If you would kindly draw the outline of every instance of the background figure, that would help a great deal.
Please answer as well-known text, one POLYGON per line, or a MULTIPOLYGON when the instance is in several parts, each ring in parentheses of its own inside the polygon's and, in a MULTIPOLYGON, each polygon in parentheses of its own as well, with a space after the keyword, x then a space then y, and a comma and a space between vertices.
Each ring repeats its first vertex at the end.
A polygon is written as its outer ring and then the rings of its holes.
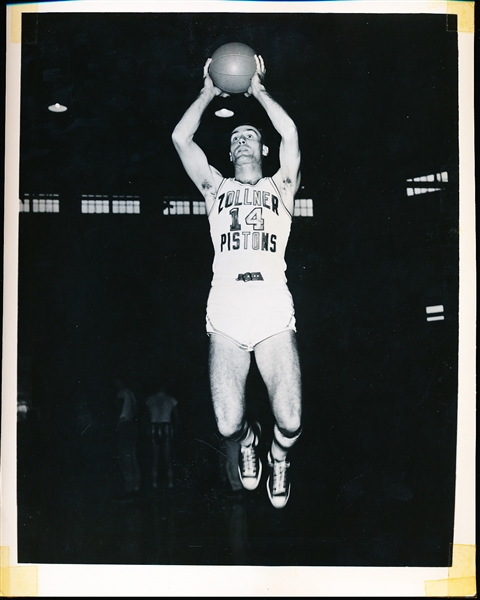
POLYGON ((161 390, 147 398, 146 403, 150 421, 150 429, 152 448, 152 485, 155 490, 158 486, 162 450, 167 479, 168 487, 173 489, 173 436, 174 428, 177 429, 179 424, 178 409, 178 403, 176 399, 165 391, 161 390))
POLYGON ((240 443, 235 441, 223 439, 223 447, 225 454, 225 468, 229 484, 233 492, 237 494, 244 489, 239 475, 238 466, 239 462, 238 461, 240 449, 240 443))
POLYGON ((116 390, 116 397, 121 403, 120 413, 117 424, 117 442, 124 487, 123 492, 114 500, 120 502, 128 502, 133 501, 139 497, 141 480, 141 477, 137 454, 138 432, 138 427, 136 418, 138 409, 137 401, 132 391, 119 379, 115 379, 113 383, 116 390))

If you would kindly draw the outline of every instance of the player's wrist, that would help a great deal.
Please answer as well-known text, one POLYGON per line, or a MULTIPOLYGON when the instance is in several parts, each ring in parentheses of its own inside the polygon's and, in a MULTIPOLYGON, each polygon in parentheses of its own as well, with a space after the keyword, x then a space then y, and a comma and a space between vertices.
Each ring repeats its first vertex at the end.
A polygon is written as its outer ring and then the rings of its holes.
POLYGON ((265 87, 262 83, 258 83, 254 85, 252 85, 252 93, 254 97, 258 98, 263 95, 263 94, 268 95, 268 94, 265 87))
POLYGON ((215 90, 213 87, 209 86, 204 86, 199 95, 209 102, 211 102, 216 95, 217 95, 215 90))

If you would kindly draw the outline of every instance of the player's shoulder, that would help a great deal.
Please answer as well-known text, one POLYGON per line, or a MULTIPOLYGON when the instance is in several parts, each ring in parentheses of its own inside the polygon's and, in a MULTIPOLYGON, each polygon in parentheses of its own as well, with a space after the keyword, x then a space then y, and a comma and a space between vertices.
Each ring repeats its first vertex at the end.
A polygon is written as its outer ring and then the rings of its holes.
POLYGON ((207 214, 210 215, 211 211, 216 200, 220 189, 223 183, 226 179, 219 170, 214 167, 210 165, 211 180, 206 180, 202 183, 201 187, 201 191, 206 202, 206 206, 207 214))
POLYGON ((210 168, 214 185, 217 189, 222 182, 225 178, 223 174, 215 167, 211 165, 210 164, 210 168))

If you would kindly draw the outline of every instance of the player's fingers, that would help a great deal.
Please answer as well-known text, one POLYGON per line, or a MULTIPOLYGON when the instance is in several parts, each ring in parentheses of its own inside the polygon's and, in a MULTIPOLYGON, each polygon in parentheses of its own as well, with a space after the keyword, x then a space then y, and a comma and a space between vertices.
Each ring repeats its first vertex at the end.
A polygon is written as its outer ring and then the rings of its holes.
POLYGON ((212 61, 212 59, 210 58, 208 58, 204 66, 204 71, 203 69, 204 77, 208 75, 208 70, 209 66, 212 61))

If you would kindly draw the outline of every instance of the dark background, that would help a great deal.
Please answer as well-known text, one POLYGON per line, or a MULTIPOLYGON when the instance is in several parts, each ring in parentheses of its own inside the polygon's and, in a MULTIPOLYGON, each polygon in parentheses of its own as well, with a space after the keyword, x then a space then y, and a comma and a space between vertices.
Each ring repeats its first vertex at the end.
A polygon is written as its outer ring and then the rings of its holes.
MULTIPOLYGON (((448 566, 453 533, 457 393, 458 307, 458 167, 457 40, 454 18, 434 15, 64 13, 23 15, 20 194, 59 193, 60 214, 21 213, 19 239, 19 334, 20 388, 30 387, 33 411, 18 427, 18 562, 395 566, 448 566), (293 487, 288 507, 276 512, 268 503, 264 483, 247 497, 241 536, 224 501, 225 482, 208 386, 205 310, 211 275, 212 250, 206 216, 164 216, 165 196, 200 199, 176 155, 170 138, 173 128, 201 88, 203 64, 218 46, 231 40, 246 43, 263 56, 267 68, 266 87, 298 124, 302 153, 302 185, 297 198, 313 198, 313 218, 294 217, 287 255, 287 276, 295 302, 303 374, 305 430, 291 455, 293 487), (115 450, 116 407, 111 379, 121 375, 141 401, 166 380, 180 404, 183 426, 176 453, 177 496, 124 513, 111 505, 111 493, 120 485, 115 450), (141 199, 140 215, 81 214, 81 194, 134 194, 141 199), (440 192, 406 196, 407 178, 447 171, 449 180, 440 192), (425 306, 443 304, 445 320, 427 323, 425 306), (54 100, 66 103, 69 111, 57 115, 46 110, 54 100), (247 540, 241 560, 235 552, 238 539, 247 540)), ((197 139, 214 166, 229 175, 227 135, 237 123, 250 119, 265 127, 272 147, 267 172, 274 171, 277 137, 254 99, 237 96, 215 101, 204 116, 197 139), (236 116, 222 120, 212 114, 224 101, 236 116)), ((265 390, 254 367, 249 380, 248 411, 263 422, 266 448, 272 423, 265 390)))

